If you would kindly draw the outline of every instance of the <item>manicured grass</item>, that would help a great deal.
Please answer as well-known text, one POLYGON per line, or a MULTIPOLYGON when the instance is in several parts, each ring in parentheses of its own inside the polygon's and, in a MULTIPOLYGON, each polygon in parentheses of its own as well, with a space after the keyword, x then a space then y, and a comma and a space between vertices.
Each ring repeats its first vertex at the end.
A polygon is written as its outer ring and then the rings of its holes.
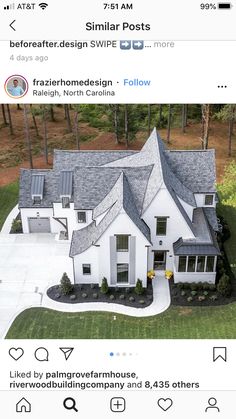
POLYGON ((18 199, 19 187, 18 182, 16 182, 10 184, 6 186, 0 187, 0 231, 1 229, 7 216, 12 209, 17 203, 18 199))
POLYGON ((136 318, 116 314, 116 320, 113 319, 114 314, 101 312, 71 313, 64 313, 46 309, 38 308, 29 309, 20 314, 14 322, 7 335, 8 339, 72 339, 87 339, 91 338, 112 339, 173 339, 180 338, 193 339, 200 338, 204 339, 208 338, 215 339, 236 339, 236 302, 227 306, 211 307, 172 307, 162 314, 147 318, 136 318))

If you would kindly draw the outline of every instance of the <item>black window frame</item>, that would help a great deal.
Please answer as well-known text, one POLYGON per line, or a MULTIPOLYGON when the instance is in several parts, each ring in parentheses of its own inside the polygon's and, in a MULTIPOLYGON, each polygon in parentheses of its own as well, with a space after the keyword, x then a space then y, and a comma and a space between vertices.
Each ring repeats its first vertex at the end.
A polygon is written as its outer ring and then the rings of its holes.
POLYGON ((208 255, 207 258, 206 264, 206 268, 205 272, 209 273, 214 272, 216 271, 214 270, 215 264, 215 256, 211 255, 208 255), (208 268, 210 264, 211 263, 211 265, 212 269, 209 270, 208 268), (209 264, 209 260, 213 261, 211 262, 209 264))
POLYGON ((204 205, 207 206, 212 206, 214 202, 214 195, 212 194, 206 194, 205 197, 205 201, 204 205), (211 198, 209 199, 211 199, 211 203, 207 203, 207 199, 211 198))
POLYGON ((119 252, 129 252, 129 235, 127 235, 121 234, 123 235, 116 235, 116 251, 119 252), (127 247, 120 245, 123 243, 119 243, 119 239, 121 242, 123 238, 124 241, 124 237, 126 241, 127 239, 127 247))
POLYGON ((83 275, 91 275, 91 264, 82 264, 82 271, 83 275), (84 272, 84 269, 87 269, 88 267, 89 271, 90 272, 84 272))
POLYGON ((40 195, 37 195, 33 196, 33 203, 37 205, 40 205, 42 200, 42 197, 40 195))
POLYGON ((62 208, 65 209, 69 209, 70 207, 70 198, 65 196, 64 195, 61 199, 62 204, 62 208))
POLYGON ((188 272, 192 273, 196 271, 196 262, 197 256, 195 255, 189 255, 188 257, 187 268, 187 272, 188 272), (193 268, 193 264, 191 265, 191 259, 194 259, 194 270, 191 270, 190 267, 192 266, 193 268))
POLYGON ((85 224, 87 221, 87 216, 86 211, 77 211, 77 222, 80 224, 85 224), (79 214, 84 214, 85 217, 84 220, 79 220, 79 214))
POLYGON ((166 236, 167 232, 167 221, 168 217, 156 217, 156 236, 166 236), (160 229, 160 224, 164 225, 165 226, 164 231, 165 232, 159 232, 158 229, 158 225, 160 229))
POLYGON ((178 267, 178 272, 186 272, 187 268, 187 256, 183 255, 181 256, 179 256, 178 267), (181 259, 185 259, 185 270, 180 270, 180 261, 181 259))

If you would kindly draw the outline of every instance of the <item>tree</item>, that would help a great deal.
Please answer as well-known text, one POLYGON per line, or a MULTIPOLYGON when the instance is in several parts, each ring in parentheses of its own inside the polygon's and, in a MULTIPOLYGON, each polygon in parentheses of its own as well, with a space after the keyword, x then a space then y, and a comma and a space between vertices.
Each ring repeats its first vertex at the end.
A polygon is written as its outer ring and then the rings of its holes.
POLYGON ((125 111, 124 115, 125 123, 125 134, 126 146, 128 149, 129 143, 129 125, 128 110, 128 106, 127 104, 123 105, 125 106, 125 111))
POLYGON ((148 104, 148 136, 150 136, 151 130, 151 104, 148 104))
POLYGON ((229 276, 228 276, 224 273, 219 280, 219 282, 217 286, 217 290, 222 296, 229 297, 231 294, 232 289, 231 282, 229 276))
POLYGON ((63 295, 68 295, 72 292, 74 287, 69 278, 67 274, 68 273, 63 273, 63 275, 60 281, 60 288, 63 295))
POLYGON ((47 123, 47 109, 45 105, 42 105, 42 117, 43 123, 44 141, 44 152, 45 160, 46 164, 49 164, 48 157, 48 140, 47 123))
POLYGON ((209 132, 210 128, 211 112, 211 105, 209 104, 203 104, 202 107, 202 134, 201 138, 202 144, 202 149, 206 150, 207 148, 208 150, 209 132))
POLYGON ((50 116, 51 122, 55 122, 55 117, 53 104, 50 104, 49 107, 50 112, 50 116))
POLYGON ((227 121, 228 123, 228 156, 231 157, 232 153, 232 141, 233 133, 234 123, 236 120, 236 105, 234 104, 230 104, 226 105, 216 114, 217 118, 223 121, 227 121))
POLYGON ((184 133, 186 132, 187 120, 187 106, 188 105, 184 104, 182 106, 182 132, 184 133))
POLYGON ((158 127, 161 128, 162 126, 162 106, 160 103, 159 108, 159 112, 158 127))
POLYGON ((171 127, 172 111, 172 107, 170 103, 168 106, 168 119, 167 134, 167 142, 169 145, 170 141, 170 135, 171 127))
POLYGON ((70 116, 69 105, 67 104, 64 105, 65 115, 65 120, 66 118, 68 132, 71 133, 72 131, 72 126, 70 116))
POLYGON ((31 170, 32 169, 33 169, 32 149, 31 148, 31 141, 29 129, 28 118, 28 112, 27 105, 23 105, 24 116, 24 120, 25 136, 26 145, 28 150, 28 156, 31 170))
POLYGON ((33 110, 33 106, 34 105, 30 104, 30 109, 33 121, 33 122, 36 132, 37 137, 39 137, 39 133, 36 120, 35 115, 34 108, 33 110))
POLYGON ((12 135, 14 134, 12 121, 10 107, 8 103, 6 106, 7 107, 7 111, 9 124, 10 134, 12 135))
POLYGON ((142 295, 144 291, 142 281, 139 279, 138 278, 136 284, 135 289, 135 293, 138 295, 142 295))
POLYGON ((76 105, 75 107, 74 118, 74 129, 76 141, 76 145, 78 150, 80 150, 80 140, 79 123, 79 115, 80 105, 76 105))
POLYGON ((6 117, 5 107, 3 103, 1 106, 2 110, 3 120, 4 125, 7 126, 8 125, 6 117))
POLYGON ((102 280, 101 289, 101 293, 106 294, 108 293, 109 289, 107 281, 108 280, 104 277, 102 280))

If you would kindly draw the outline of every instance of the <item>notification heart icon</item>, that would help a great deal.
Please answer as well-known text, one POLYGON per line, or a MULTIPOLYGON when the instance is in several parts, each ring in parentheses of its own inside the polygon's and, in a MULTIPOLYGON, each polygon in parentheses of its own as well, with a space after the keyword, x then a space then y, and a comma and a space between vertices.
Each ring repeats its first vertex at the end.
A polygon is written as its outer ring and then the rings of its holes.
POLYGON ((23 355, 24 354, 24 350, 21 348, 10 348, 9 351, 9 355, 16 361, 20 359, 23 355))
POLYGON ((164 399, 165 398, 160 398, 157 402, 158 406, 164 411, 167 411, 173 404, 173 403, 172 399, 168 398, 164 399))

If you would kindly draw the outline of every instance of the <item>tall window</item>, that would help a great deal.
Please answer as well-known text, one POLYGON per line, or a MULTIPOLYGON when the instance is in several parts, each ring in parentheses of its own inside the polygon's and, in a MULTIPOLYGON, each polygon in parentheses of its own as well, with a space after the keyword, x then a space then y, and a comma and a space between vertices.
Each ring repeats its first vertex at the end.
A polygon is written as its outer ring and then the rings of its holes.
POLYGON ((214 272, 214 258, 215 260, 214 256, 207 256, 206 272, 214 272))
POLYGON ((62 197, 62 208, 70 208, 70 201, 69 197, 62 197))
POLYGON ((205 205, 211 206, 212 204, 213 206, 213 195, 207 194, 209 195, 205 195, 205 205))
POLYGON ((80 211, 78 212, 77 213, 77 217, 78 223, 86 223, 86 212, 84 211, 80 211))
POLYGON ((205 256, 198 256, 197 263, 197 272, 204 272, 205 266, 205 256))
POLYGON ((117 264, 117 284, 126 283, 127 285, 128 281, 128 269, 129 265, 127 264, 117 264))
POLYGON ((189 256, 188 259, 188 264, 187 271, 190 272, 195 272, 196 256, 189 256))
POLYGON ((117 235, 116 238, 116 246, 117 252, 128 252, 129 248, 129 236, 127 235, 117 235))
POLYGON ((185 256, 179 256, 179 259, 178 272, 186 272, 186 265, 187 257, 185 256))
POLYGON ((167 225, 167 217, 157 217, 156 220, 156 235, 160 235, 162 236, 166 235, 167 225))

